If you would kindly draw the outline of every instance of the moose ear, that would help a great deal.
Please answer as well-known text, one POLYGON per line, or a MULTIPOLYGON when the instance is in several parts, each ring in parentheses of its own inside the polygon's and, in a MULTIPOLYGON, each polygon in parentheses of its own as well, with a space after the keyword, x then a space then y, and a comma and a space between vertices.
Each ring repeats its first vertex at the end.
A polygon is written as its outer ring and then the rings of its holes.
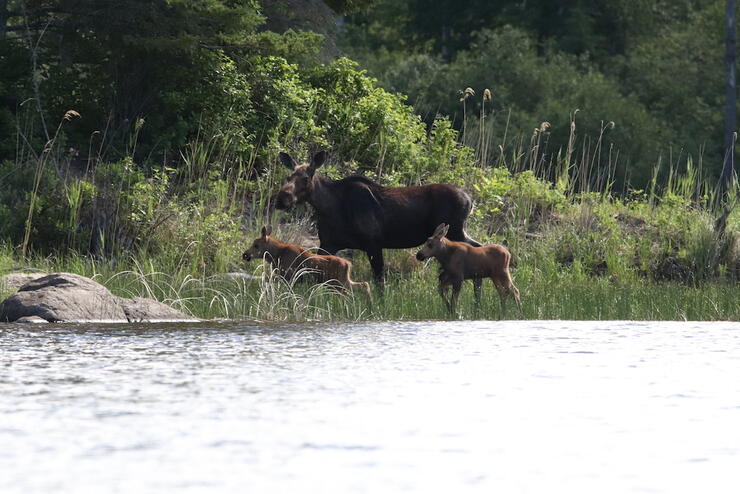
POLYGON ((262 236, 262 237, 266 237, 271 234, 272 230, 272 229, 271 225, 266 225, 262 227, 262 232, 261 230, 262 236))
POLYGON ((324 150, 317 153, 312 157, 310 165, 310 168, 315 169, 316 169, 322 166, 325 161, 327 157, 327 152, 324 150))
POLYGON ((290 155, 284 152, 280 152, 279 154, 279 158, 281 162, 283 165, 291 170, 293 170, 297 165, 296 163, 290 155))

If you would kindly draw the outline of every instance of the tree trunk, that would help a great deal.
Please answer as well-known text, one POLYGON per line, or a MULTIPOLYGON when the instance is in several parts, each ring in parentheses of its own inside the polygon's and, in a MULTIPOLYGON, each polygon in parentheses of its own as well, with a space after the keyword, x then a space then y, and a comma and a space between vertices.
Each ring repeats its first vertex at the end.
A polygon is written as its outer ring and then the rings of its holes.
POLYGON ((7 4, 7 0, 0 0, 0 40, 5 39, 6 35, 7 23, 8 17, 7 4))
POLYGON ((726 24, 725 28, 726 53, 725 58, 727 75, 726 84, 726 95, 724 145, 724 160, 720 180, 723 193, 727 191, 733 177, 734 167, 734 148, 736 137, 737 118, 736 113, 736 101, 737 97, 736 88, 736 0, 727 0, 726 7, 726 24))

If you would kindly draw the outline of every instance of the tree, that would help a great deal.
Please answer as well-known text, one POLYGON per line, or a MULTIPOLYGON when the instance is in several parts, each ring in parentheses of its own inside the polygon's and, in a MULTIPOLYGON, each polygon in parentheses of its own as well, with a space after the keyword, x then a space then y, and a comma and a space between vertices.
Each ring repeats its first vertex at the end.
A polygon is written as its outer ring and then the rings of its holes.
POLYGON ((722 170, 720 178, 721 190, 727 190, 732 180, 734 172, 734 149, 736 141, 737 119, 736 55, 736 15, 735 0, 727 0, 725 16, 725 39, 726 53, 725 57, 726 71, 726 95, 725 110, 724 157, 722 170))
MULTIPOLYGON (((113 158, 131 151, 133 132, 137 133, 137 150, 141 156, 157 157, 167 154, 171 148, 183 145, 189 137, 209 126, 215 131, 233 130, 246 140, 249 132, 245 124, 249 106, 249 84, 237 66, 265 51, 277 51, 283 38, 258 30, 265 21, 255 0, 125 0, 28 0, 24 2, 10 0, 6 6, 8 36, 24 42, 32 58, 27 77, 32 82, 39 121, 56 122, 70 108, 82 114, 82 119, 64 130, 70 147, 86 150, 91 136, 105 141, 99 148, 110 151, 113 158)), ((316 45, 297 38, 295 45, 316 45)))

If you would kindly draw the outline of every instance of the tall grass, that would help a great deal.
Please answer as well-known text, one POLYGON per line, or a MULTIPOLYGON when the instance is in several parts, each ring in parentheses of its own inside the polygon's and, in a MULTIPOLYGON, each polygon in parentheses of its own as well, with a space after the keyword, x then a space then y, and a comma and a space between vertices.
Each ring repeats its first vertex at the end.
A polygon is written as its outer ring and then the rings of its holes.
MULTIPOLYGON (((268 268, 242 265, 240 254, 262 224, 284 222, 280 239, 305 244, 314 233, 309 209, 278 216, 271 200, 286 172, 277 162, 256 164, 257 150, 246 154, 234 148, 230 135, 198 136, 182 150, 179 170, 158 167, 147 176, 137 176, 130 158, 118 164, 105 163, 101 155, 89 158, 84 175, 63 182, 69 209, 67 246, 48 258, 33 254, 31 238, 34 204, 40 178, 52 155, 47 152, 39 154, 21 253, 7 246, 0 248, 0 270, 28 264, 47 271, 71 271, 98 279, 118 295, 152 297, 201 318, 249 318, 282 320, 430 319, 463 318, 630 319, 740 319, 738 279, 740 275, 738 189, 736 180, 725 199, 704 176, 701 159, 673 157, 656 162, 648 190, 617 194, 613 187, 620 154, 607 146, 605 138, 615 125, 607 121, 595 138, 578 137, 577 110, 571 115, 568 145, 554 153, 545 151, 550 122, 541 122, 528 137, 508 138, 508 122, 498 122, 488 110, 492 93, 485 89, 478 121, 466 113, 460 140, 474 147, 474 168, 487 178, 499 170, 509 171, 504 183, 493 183, 496 206, 473 217, 467 229, 478 240, 507 243, 514 256, 516 282, 523 294, 523 313, 513 308, 502 314, 494 290, 487 284, 482 307, 474 308, 471 289, 466 287, 460 299, 460 314, 448 315, 437 292, 436 269, 408 260, 409 252, 388 252, 390 280, 382 296, 376 293, 372 300, 337 292, 329 285, 284 280, 268 268), (98 246, 90 256, 79 235, 85 210, 92 219, 92 239, 98 246), (715 227, 720 201, 726 213, 722 230, 715 227), (496 125, 505 125, 501 142, 494 140, 496 125)), ((356 279, 371 279, 370 269, 363 255, 354 256, 356 279)), ((134 154, 142 121, 136 123, 129 145, 130 155, 134 154)), ((476 93, 469 87, 460 93, 463 108, 476 93)), ((480 209, 485 189, 473 193, 480 209)), ((375 168, 382 177, 384 152, 375 168)), ((416 170, 420 177, 407 177, 409 183, 420 182, 422 170, 416 170)), ((466 185, 469 177, 461 176, 459 182, 466 185)))
MULTIPOLYGON (((171 273, 155 259, 131 259, 132 269, 118 271, 111 263, 77 255, 61 258, 35 258, 33 263, 47 272, 72 271, 95 279, 116 294, 124 297, 141 296, 157 299, 199 318, 252 319, 278 321, 300 321, 315 320, 338 321, 374 320, 520 319, 627 320, 740 320, 740 285, 732 282, 717 282, 690 286, 685 284, 653 282, 632 275, 622 278, 589 276, 578 263, 564 269, 553 262, 522 262, 513 270, 515 283, 522 293, 523 309, 520 313, 512 302, 508 304, 505 313, 501 310, 497 293, 489 281, 484 281, 482 303, 475 307, 471 283, 463 285, 457 314, 448 313, 437 291, 437 269, 434 263, 417 263, 405 275, 391 275, 382 296, 375 287, 372 300, 360 294, 345 294, 326 284, 313 284, 303 281, 301 276, 289 282, 260 262, 241 273, 196 277, 182 271, 171 273)), ((0 250, 0 271, 16 264, 8 247, 0 250)), ((363 257, 355 262, 357 277, 370 277, 370 267, 363 257)))

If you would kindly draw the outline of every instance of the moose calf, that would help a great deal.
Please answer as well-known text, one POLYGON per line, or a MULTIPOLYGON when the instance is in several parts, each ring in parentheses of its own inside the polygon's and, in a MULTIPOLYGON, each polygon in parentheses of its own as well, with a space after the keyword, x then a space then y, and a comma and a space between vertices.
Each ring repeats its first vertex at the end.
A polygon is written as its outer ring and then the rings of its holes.
POLYGON ((454 312, 463 281, 467 279, 473 279, 474 293, 477 307, 480 301, 480 294, 483 278, 490 277, 494 284, 500 296, 502 311, 505 311, 505 301, 512 294, 521 311, 521 304, 519 291, 514 285, 510 276, 509 267, 511 255, 507 249, 500 245, 492 245, 476 247, 463 242, 451 241, 445 237, 450 226, 443 223, 437 227, 432 236, 428 238, 416 256, 418 260, 425 260, 434 256, 441 264, 442 270, 439 276, 439 291, 449 311, 454 312), (447 293, 450 286, 452 290, 451 298, 447 293))
POLYGON ((361 288, 369 297, 370 293, 369 283, 363 282, 355 282, 350 279, 352 265, 350 261, 336 256, 314 254, 297 245, 283 243, 269 236, 272 229, 270 225, 262 227, 261 236, 256 239, 248 250, 243 253, 243 259, 249 261, 253 258, 266 258, 271 265, 278 269, 279 273, 287 279, 293 278, 300 269, 306 269, 315 273, 321 281, 337 281, 345 290, 350 291, 354 288, 361 288))

